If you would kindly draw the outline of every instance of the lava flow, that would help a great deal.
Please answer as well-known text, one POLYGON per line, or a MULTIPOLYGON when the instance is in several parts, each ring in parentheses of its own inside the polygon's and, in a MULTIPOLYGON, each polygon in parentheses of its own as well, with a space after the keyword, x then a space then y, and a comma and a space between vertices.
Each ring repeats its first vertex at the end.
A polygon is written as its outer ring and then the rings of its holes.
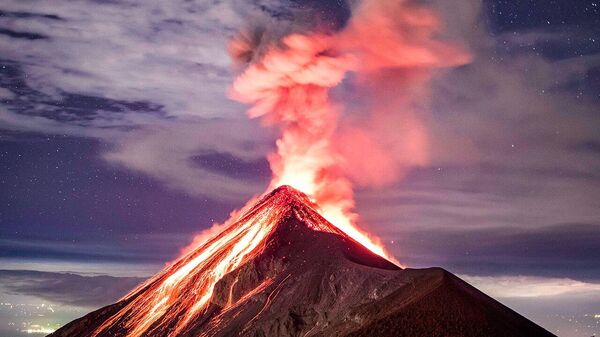
POLYGON ((415 337, 445 335, 469 337, 487 336, 494 337, 548 337, 552 335, 441 268, 403 269, 367 249, 321 216, 307 196, 289 186, 282 186, 263 197, 221 233, 168 267, 120 301, 95 311, 64 326, 48 337, 197 337, 272 336, 290 337, 305 336, 376 336, 387 337, 398 336, 415 337))
POLYGON ((309 200, 307 196, 288 186, 282 186, 264 197, 244 212, 242 216, 221 233, 165 269, 122 299, 123 307, 96 330, 92 336, 113 335, 115 330, 126 331, 125 336, 134 337, 167 331, 166 336, 177 336, 183 333, 192 321, 196 320, 207 308, 216 284, 223 276, 239 267, 259 254, 264 250, 267 237, 273 234, 276 227, 284 217, 289 216, 291 212, 311 229, 317 231, 333 233, 351 240, 348 235, 321 217, 310 205, 316 206, 309 200))

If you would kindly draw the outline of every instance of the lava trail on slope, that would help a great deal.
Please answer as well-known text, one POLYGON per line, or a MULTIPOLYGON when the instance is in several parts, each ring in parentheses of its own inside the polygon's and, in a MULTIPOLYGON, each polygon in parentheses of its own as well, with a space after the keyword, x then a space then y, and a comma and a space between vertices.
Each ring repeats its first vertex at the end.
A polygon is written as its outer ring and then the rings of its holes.
POLYGON ((442 269, 403 269, 367 249, 320 216, 307 196, 289 186, 281 186, 262 198, 221 233, 160 272, 117 303, 98 310, 68 324, 49 336, 56 337, 93 337, 121 336, 126 337, 207 336, 417 336, 553 336, 551 334, 442 269))

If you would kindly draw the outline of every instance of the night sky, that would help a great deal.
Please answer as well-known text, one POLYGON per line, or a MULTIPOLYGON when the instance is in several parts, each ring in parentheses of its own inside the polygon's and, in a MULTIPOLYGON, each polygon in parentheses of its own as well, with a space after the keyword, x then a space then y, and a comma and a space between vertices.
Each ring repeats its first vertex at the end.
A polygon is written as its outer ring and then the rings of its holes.
MULTIPOLYGON (((33 326, 55 327, 114 300, 179 254, 197 232, 227 218, 229 213, 266 188, 271 176, 266 156, 273 148, 277 131, 245 116, 246 107, 229 99, 226 93, 235 75, 227 51, 227 43, 251 16, 292 22, 312 20, 333 30, 343 27, 351 14, 351 6, 342 0, 112 1, 6 1, 0 3, 0 337, 15 337, 33 326)), ((357 209, 365 229, 379 236, 400 261, 412 267, 440 266, 450 270, 561 337, 600 335, 600 0, 527 1, 433 0, 424 2, 436 9, 445 23, 441 37, 464 45, 475 56, 472 63, 434 74, 425 122, 436 151, 429 165, 413 169, 401 182, 380 188, 357 188, 357 209)), ((342 87, 335 96, 351 105, 356 98, 342 87)))

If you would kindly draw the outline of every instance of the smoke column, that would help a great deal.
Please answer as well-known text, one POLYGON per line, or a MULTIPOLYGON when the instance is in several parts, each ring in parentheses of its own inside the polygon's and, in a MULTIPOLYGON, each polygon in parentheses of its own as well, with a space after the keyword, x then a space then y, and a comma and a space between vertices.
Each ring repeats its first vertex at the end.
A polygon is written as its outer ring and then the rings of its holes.
POLYGON ((344 29, 334 33, 305 32, 288 34, 280 38, 272 37, 283 34, 265 29, 245 30, 231 43, 230 53, 236 62, 246 66, 234 82, 231 92, 233 99, 252 105, 247 114, 253 118, 261 117, 266 125, 277 125, 282 131, 276 143, 276 152, 268 156, 273 175, 268 191, 285 183, 309 195, 320 208, 324 217, 352 237, 378 254, 391 258, 376 239, 371 238, 356 226, 358 218, 354 211, 353 184, 379 186, 397 181, 410 166, 426 164, 428 157, 426 132, 422 123, 409 103, 420 96, 432 70, 468 62, 468 55, 454 46, 435 40, 434 36, 440 27, 439 20, 429 9, 411 4, 407 1, 363 1, 355 7, 353 16, 344 29), (366 118, 339 125, 344 106, 330 99, 330 90, 340 84, 349 72, 354 73, 358 85, 363 87, 374 103, 368 109, 366 118))

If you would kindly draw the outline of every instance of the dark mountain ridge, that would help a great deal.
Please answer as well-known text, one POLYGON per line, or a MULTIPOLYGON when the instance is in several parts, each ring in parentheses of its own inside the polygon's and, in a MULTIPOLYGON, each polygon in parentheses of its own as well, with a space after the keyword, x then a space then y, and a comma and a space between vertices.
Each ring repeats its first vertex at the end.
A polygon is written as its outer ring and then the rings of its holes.
MULTIPOLYGON (((176 329, 185 311, 171 316, 164 314, 141 332, 139 336, 250 336, 254 337, 313 336, 325 337, 392 336, 418 337, 429 336, 529 336, 554 336, 545 330, 441 268, 417 269, 403 269, 370 251, 343 233, 318 214, 306 196, 284 185, 266 196, 240 218, 239 223, 257 218, 268 222, 268 233, 246 261, 217 280, 207 306, 181 329, 176 329)), ((145 296, 150 296, 153 287, 196 255, 192 253, 170 267, 120 302, 98 310, 68 324, 50 336, 55 337, 130 336, 135 329, 129 318, 135 314, 136 307, 131 305, 145 296)), ((183 302, 190 294, 178 294, 168 305, 171 312, 178 312, 178 301, 183 302)), ((238 223, 234 223, 223 232, 234 231, 238 223)), ((188 277, 197 277, 193 270, 188 277)), ((205 245, 197 250, 207 249, 205 245)))

